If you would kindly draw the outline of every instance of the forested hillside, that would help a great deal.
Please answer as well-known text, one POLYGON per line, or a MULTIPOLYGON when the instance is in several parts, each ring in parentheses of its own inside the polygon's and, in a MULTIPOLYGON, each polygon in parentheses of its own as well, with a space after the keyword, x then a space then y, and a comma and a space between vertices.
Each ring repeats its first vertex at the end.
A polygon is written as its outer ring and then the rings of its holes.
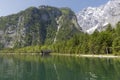
POLYGON ((57 52, 62 53, 69 53, 84 54, 114 54, 112 53, 116 54, 120 54, 120 23, 119 21, 116 25, 116 28, 112 28, 110 24, 108 26, 107 24, 107 29, 105 31, 99 32, 97 30, 92 34, 91 35, 86 33, 80 34, 75 35, 74 37, 67 41, 64 41, 60 43, 55 43, 57 44, 53 45, 53 49, 57 52))
POLYGON ((80 26, 78 25, 77 20, 75 14, 71 9, 67 8, 59 8, 47 6, 40 6, 39 8, 33 7, 31 7, 27 9, 16 14, 11 15, 4 17, 0 17, 0 46, 1 52, 10 52, 21 53, 19 52, 26 53, 30 53, 39 52, 42 50, 50 50, 55 53, 75 54, 120 54, 120 22, 117 23, 115 27, 111 26, 111 24, 108 24, 106 30, 104 30, 100 32, 97 30, 95 30, 93 34, 89 34, 82 32, 82 30, 80 26))
MULTIPOLYGON (((50 50, 55 53, 66 54, 120 54, 120 23, 119 21, 116 25, 116 28, 112 28, 110 24, 108 26, 107 24, 107 29, 105 31, 99 32, 97 30, 92 34, 82 33, 76 34, 71 38, 69 40, 65 40, 57 42, 53 43, 55 44, 50 45, 46 45, 32 46, 22 48, 14 49, 11 50, 10 48, 8 51, 13 51, 17 53, 22 52, 30 53, 31 52, 40 52, 42 50, 50 50)), ((5 49, 4 51, 6 51, 5 49)))
POLYGON ((48 6, 41 6, 37 8, 35 7, 31 7, 27 9, 16 14, 11 15, 3 17, 0 17, 0 40, 1 48, 19 48, 28 46, 45 45, 50 45, 56 42, 57 42, 70 39, 72 36, 80 32, 81 32, 81 28, 79 26, 77 22, 77 19, 74 12, 71 9, 67 8, 59 8, 48 6))

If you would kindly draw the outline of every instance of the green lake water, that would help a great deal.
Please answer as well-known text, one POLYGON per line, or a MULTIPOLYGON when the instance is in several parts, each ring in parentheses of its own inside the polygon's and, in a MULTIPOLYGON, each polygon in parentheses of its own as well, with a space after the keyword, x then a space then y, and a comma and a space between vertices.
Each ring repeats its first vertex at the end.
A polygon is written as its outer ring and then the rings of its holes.
POLYGON ((53 56, 46 57, 32 56, 4 56, 0 57, 0 80, 120 80, 120 59, 115 59, 103 58, 105 59, 99 58, 83 58, 77 57, 53 56))

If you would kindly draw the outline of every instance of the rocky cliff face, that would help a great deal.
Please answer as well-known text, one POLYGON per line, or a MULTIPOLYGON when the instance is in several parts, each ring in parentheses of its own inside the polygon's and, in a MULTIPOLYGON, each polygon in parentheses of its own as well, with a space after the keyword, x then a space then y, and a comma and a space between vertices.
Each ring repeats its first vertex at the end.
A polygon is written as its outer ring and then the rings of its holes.
POLYGON ((40 6, 39 8, 33 7, 31 7, 25 10, 20 12, 17 14, 15 14, 3 17, 0 17, 0 41, 1 47, 10 48, 17 47, 21 47, 33 45, 46 44, 51 44, 57 42, 57 41, 66 40, 73 36, 75 34, 81 31, 81 29, 78 24, 77 21, 76 17, 74 13, 74 12, 67 8, 58 8, 47 6, 40 6))
POLYGON ((103 30, 107 27, 105 26, 110 23, 113 27, 114 27, 117 22, 120 21, 120 0, 110 0, 108 3, 99 7, 88 7, 88 8, 81 11, 77 14, 78 22, 81 27, 82 27, 83 31, 88 33, 92 33, 97 29, 99 31, 103 30))

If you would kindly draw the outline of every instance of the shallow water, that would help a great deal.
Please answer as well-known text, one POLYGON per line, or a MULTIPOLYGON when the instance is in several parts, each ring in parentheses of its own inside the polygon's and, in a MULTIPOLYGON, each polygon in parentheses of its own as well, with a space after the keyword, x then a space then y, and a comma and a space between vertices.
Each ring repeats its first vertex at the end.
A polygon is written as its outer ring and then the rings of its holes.
POLYGON ((99 58, 85 58, 61 56, 51 56, 47 57, 31 56, 3 56, 1 57, 0 58, 0 80, 119 80, 120 78, 120 59, 115 59, 103 58, 105 59, 99 58))

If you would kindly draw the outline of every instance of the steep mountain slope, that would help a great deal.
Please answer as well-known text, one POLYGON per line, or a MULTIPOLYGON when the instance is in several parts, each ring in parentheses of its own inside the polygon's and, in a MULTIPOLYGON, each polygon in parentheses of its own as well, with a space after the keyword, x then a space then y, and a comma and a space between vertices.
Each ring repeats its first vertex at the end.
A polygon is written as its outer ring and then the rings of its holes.
POLYGON ((0 17, 0 41, 1 47, 10 48, 17 47, 21 47, 33 45, 46 44, 51 44, 58 41, 65 40, 69 39, 71 37, 75 34, 81 31, 81 29, 78 24, 77 21, 77 19, 74 13, 74 12, 67 8, 58 8, 47 6, 40 6, 39 8, 33 7, 31 7, 25 10, 20 12, 17 14, 10 15, 5 17, 0 17))
POLYGON ((108 3, 99 7, 94 7, 96 8, 92 7, 88 7, 88 8, 81 11, 77 14, 77 17, 79 25, 81 26, 84 31, 84 32, 93 33, 96 29, 100 31, 105 29, 107 24, 109 24, 109 23, 114 27, 117 22, 120 21, 120 0, 110 0, 108 3))

